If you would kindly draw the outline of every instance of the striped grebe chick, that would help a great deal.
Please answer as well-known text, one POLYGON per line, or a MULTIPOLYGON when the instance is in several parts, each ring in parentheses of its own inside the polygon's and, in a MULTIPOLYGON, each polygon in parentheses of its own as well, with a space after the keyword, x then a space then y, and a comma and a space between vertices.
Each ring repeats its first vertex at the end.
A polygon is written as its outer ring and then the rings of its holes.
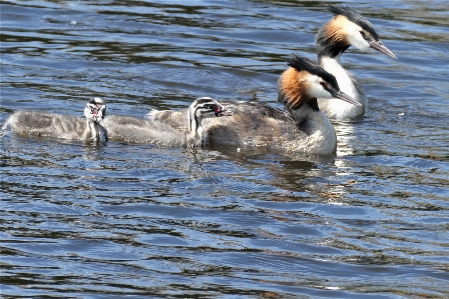
POLYGON ((16 111, 8 118, 3 126, 3 130, 10 126, 12 132, 30 136, 56 138, 75 140, 106 142, 108 139, 107 134, 101 123, 106 114, 106 104, 103 99, 96 97, 89 100, 86 105, 84 111, 84 115, 86 119, 77 116, 51 113, 39 111, 23 110, 16 111))

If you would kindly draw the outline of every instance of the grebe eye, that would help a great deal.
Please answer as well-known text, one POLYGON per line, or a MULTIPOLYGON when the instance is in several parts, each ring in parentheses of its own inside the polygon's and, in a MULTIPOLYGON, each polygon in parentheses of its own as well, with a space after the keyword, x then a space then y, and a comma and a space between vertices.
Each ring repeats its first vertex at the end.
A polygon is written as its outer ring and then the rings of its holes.
POLYGON ((322 85, 324 87, 326 85, 324 81, 320 81, 320 83, 319 81, 320 85, 322 85))
POLYGON ((363 36, 365 36, 365 32, 364 31, 360 31, 360 34, 363 36))

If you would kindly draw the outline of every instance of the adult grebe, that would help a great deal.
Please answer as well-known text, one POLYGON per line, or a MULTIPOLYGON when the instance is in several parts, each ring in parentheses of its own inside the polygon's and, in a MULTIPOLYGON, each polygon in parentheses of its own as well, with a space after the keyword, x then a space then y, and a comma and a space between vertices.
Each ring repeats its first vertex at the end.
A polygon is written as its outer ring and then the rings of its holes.
MULTIPOLYGON (((336 150, 337 140, 335 131, 329 120, 319 109, 316 98, 337 98, 355 105, 361 105, 352 98, 340 91, 337 81, 334 76, 305 58, 294 56, 287 62, 290 67, 281 76, 278 83, 279 87, 279 101, 285 104, 289 112, 284 111, 264 104, 247 102, 226 103, 227 107, 233 111, 233 115, 219 120, 211 119, 204 120, 203 125, 208 134, 209 141, 216 144, 226 144, 238 146, 259 146, 294 153, 301 153, 321 155, 333 154, 336 150)), ((181 130, 186 130, 186 120, 185 111, 151 111, 148 116, 155 123, 161 122, 181 130)))
POLYGON ((320 29, 316 37, 316 46, 320 66, 328 72, 334 75, 338 82, 340 89, 357 101, 361 106, 345 103, 337 99, 318 99, 318 104, 321 110, 331 119, 337 119, 354 118, 358 116, 364 115, 367 109, 367 99, 362 86, 353 75, 345 70, 340 62, 340 58, 344 51, 352 45, 363 51, 374 49, 391 57, 397 59, 397 58, 380 40, 372 24, 358 13, 348 7, 341 5, 337 6, 329 5, 329 9, 335 16, 320 29))

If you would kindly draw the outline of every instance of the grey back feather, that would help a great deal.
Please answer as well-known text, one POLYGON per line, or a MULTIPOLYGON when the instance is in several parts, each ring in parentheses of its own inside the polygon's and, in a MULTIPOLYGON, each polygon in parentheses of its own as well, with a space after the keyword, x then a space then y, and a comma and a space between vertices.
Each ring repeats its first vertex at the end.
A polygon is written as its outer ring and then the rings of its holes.
POLYGON ((85 140, 86 136, 87 122, 85 118, 69 115, 63 115, 38 111, 19 110, 12 114, 7 120, 3 126, 3 130, 10 126, 12 132, 39 137, 59 138, 77 140, 85 140))

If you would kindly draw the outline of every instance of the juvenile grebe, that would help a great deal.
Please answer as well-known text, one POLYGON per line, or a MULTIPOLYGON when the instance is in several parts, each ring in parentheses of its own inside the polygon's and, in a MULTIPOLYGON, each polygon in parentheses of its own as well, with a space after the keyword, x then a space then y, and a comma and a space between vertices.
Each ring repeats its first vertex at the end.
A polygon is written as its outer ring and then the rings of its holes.
POLYGON ((362 86, 353 75, 345 70, 340 62, 340 58, 344 51, 352 45, 363 51, 374 49, 391 57, 397 59, 397 58, 380 40, 372 24, 358 13, 348 7, 341 5, 337 6, 329 5, 329 11, 335 15, 331 20, 320 29, 316 37, 316 46, 320 66, 328 72, 335 76, 342 91, 354 98, 362 106, 357 106, 342 102, 336 99, 318 99, 318 104, 320 108, 329 118, 336 119, 353 118, 365 114, 367 107, 367 99, 362 86))
MULTIPOLYGON (((205 120, 203 125, 208 134, 209 141, 218 144, 226 144, 238 146, 259 146, 294 153, 301 153, 321 155, 333 154, 336 150, 337 140, 334 129, 329 120, 318 108, 317 98, 337 98, 355 105, 361 105, 340 90, 335 77, 305 58, 294 56, 288 61, 289 68, 281 76, 278 82, 279 88, 279 101, 285 104, 289 112, 284 111, 264 104, 247 102, 227 103, 227 107, 233 111, 234 115, 220 120, 209 119, 205 120)), ((181 130, 185 130, 185 112, 165 110, 167 111, 151 111, 148 116, 155 123, 161 122, 181 130)))
POLYGON ((128 116, 111 115, 106 118, 103 123, 111 140, 134 143, 146 143, 165 146, 180 147, 189 147, 204 146, 207 141, 207 133, 203 128, 201 124, 204 119, 226 116, 231 116, 232 112, 228 109, 224 109, 218 102, 208 97, 204 97, 195 99, 184 114, 185 120, 184 124, 188 129, 184 132, 180 131, 164 123, 150 121, 128 116))
POLYGON ((87 141, 89 140, 103 142, 107 142, 107 136, 106 132, 100 123, 104 118, 106 113, 106 105, 103 99, 99 98, 93 98, 87 102, 84 110, 84 114, 87 120, 80 117, 69 115, 65 115, 36 111, 21 110, 14 113, 8 118, 2 128, 5 129, 10 126, 12 132, 41 137, 61 138, 66 139, 87 141))

